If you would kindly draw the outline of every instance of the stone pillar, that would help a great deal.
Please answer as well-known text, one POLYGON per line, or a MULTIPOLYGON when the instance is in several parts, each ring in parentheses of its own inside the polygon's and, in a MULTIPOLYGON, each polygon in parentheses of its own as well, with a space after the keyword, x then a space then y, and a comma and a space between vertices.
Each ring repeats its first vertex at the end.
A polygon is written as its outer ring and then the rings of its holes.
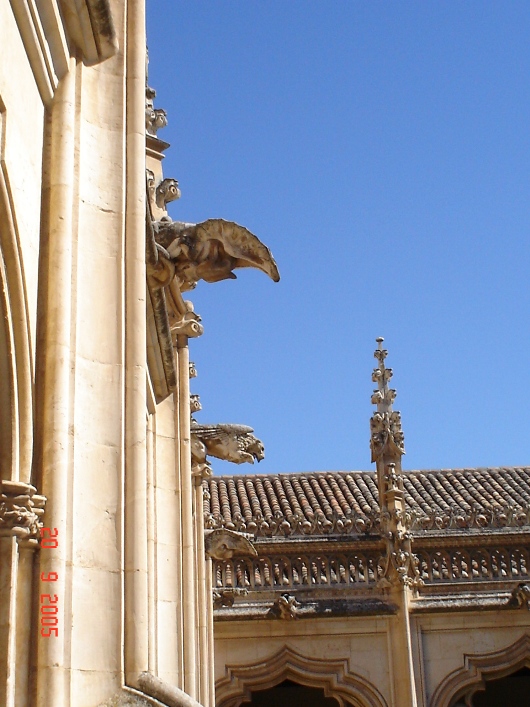
POLYGON ((207 568, 211 571, 210 560, 207 561, 205 554, 205 544, 204 537, 202 475, 194 476, 195 489, 194 506, 196 545, 196 571, 197 589, 198 623, 199 634, 198 640, 199 678, 199 695, 198 700, 206 707, 210 707, 209 694, 210 673, 212 669, 213 655, 209 652, 208 629, 208 604, 212 604, 212 593, 207 591, 207 568))
POLYGON ((193 491, 191 461, 190 404, 188 336, 178 334, 177 340, 178 378, 179 437, 181 485, 182 531, 182 592, 183 616, 184 691, 196 700, 198 695, 197 672, 197 649, 196 586, 195 537, 193 511, 193 491))
POLYGON ((38 634, 37 695, 36 707, 67 707, 66 696, 67 673, 65 665, 65 632, 70 622, 66 610, 67 549, 68 525, 68 482, 70 470, 71 437, 69 428, 71 391, 72 262, 73 221, 75 170, 76 126, 77 122, 75 106, 76 74, 76 60, 70 58, 70 69, 58 86, 48 123, 49 165, 43 192, 43 225, 42 242, 46 244, 41 260, 40 278, 42 285, 39 295, 43 298, 42 316, 46 317, 44 339, 39 341, 38 355, 38 368, 42 370, 41 393, 41 418, 37 418, 38 436, 42 441, 40 480, 42 491, 47 498, 46 521, 48 527, 56 529, 60 540, 54 552, 40 553, 40 573, 47 577, 52 571, 58 576, 53 585, 53 593, 58 595, 58 621, 62 629, 54 638, 46 638, 38 634))
POLYGON ((146 489, 147 485, 146 412, 146 287, 145 242, 145 90, 146 75, 145 54, 145 4, 143 0, 128 0, 127 7, 126 49, 126 155, 125 290, 125 457, 125 680, 127 685, 136 686, 139 673, 148 669, 148 587, 147 510, 146 489))

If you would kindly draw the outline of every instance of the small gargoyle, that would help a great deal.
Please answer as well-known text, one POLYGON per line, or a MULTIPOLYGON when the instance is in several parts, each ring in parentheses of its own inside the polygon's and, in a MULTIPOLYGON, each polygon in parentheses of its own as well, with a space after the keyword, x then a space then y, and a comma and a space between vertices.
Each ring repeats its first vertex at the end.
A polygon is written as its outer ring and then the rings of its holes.
POLYGON ((233 557, 246 557, 257 556, 257 551, 251 540, 252 536, 224 528, 209 530, 205 530, 205 551, 207 556, 217 560, 227 560, 233 557))
POLYGON ((252 266, 266 273, 276 283, 280 278, 277 266, 270 251, 258 238, 245 228, 235 223, 221 219, 210 219, 198 224, 194 224, 161 220, 153 224, 156 242, 166 250, 175 266, 175 270, 183 292, 193 289, 200 279, 213 283, 227 279, 236 279, 233 269, 252 266))

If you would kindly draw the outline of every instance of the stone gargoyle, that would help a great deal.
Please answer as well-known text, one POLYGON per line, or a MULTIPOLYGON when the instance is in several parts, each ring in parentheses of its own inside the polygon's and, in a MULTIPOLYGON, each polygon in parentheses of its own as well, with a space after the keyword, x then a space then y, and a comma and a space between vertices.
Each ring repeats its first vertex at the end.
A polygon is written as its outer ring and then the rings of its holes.
POLYGON ((192 467, 196 473, 208 472, 210 467, 207 461, 207 455, 238 464, 247 462, 252 463, 264 459, 264 444, 252 434, 254 429, 245 425, 229 424, 201 425, 193 420, 191 428, 191 445, 192 467))
POLYGON ((195 224, 164 220, 154 222, 153 226, 156 241, 168 254, 175 267, 175 271, 181 285, 181 291, 192 290, 200 279, 212 283, 227 279, 236 279, 233 269, 251 267, 259 269, 268 275, 273 281, 278 282, 280 278, 277 266, 270 251, 258 238, 245 228, 235 223, 221 219, 210 219, 199 224, 195 224))
POLYGON ((257 556, 257 551, 251 541, 253 536, 224 528, 205 531, 205 551, 207 555, 213 559, 222 560, 226 560, 238 556, 248 557, 251 556, 257 556))

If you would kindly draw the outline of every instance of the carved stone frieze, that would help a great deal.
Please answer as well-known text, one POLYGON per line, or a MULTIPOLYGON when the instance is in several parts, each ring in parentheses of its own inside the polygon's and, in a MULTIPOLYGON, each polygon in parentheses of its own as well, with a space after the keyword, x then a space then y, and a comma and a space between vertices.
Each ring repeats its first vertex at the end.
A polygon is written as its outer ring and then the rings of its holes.
MULTIPOLYGON (((351 534, 358 535, 379 530, 380 520, 379 513, 374 512, 368 517, 363 517, 353 513, 347 517, 334 514, 329 517, 320 512, 313 513, 311 520, 300 514, 274 516, 273 514, 264 515, 259 512, 254 513, 247 517, 233 518, 231 522, 237 530, 246 531, 262 537, 289 536, 306 536, 338 534, 343 535, 351 534)), ((227 522, 222 514, 213 510, 205 514, 205 527, 213 528, 224 527, 227 522)))
POLYGON ((522 527, 530 525, 530 509, 517 506, 504 506, 496 508, 489 508, 479 507, 470 509, 466 511, 459 507, 450 508, 446 511, 419 512, 415 509, 410 510, 411 520, 411 529, 422 531, 435 530, 433 531, 445 530, 472 529, 522 527))
POLYGON ((42 523, 41 519, 44 513, 46 498, 36 493, 36 488, 24 482, 2 480, 1 484, 0 507, 0 536, 14 536, 22 540, 31 541, 36 544, 39 540, 42 523))
POLYGON ((276 282, 280 279, 277 267, 271 252, 258 238, 245 228, 235 223, 219 219, 211 219, 198 224, 193 224, 163 220, 154 223, 155 237, 157 241, 168 253, 174 263, 182 292, 193 289, 199 280, 212 283, 227 279, 235 279, 234 268, 253 267, 263 271, 276 282))

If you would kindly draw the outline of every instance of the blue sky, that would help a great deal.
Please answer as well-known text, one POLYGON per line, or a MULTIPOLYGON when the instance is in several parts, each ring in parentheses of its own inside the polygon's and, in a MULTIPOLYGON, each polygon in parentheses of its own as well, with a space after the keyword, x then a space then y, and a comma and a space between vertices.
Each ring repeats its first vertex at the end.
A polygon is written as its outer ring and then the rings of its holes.
POLYGON ((213 463, 217 473, 368 469, 374 337, 384 335, 398 395, 395 408, 401 410, 407 451, 405 469, 516 465, 529 463, 530 245, 530 4, 526 2, 423 2, 148 0, 149 82, 157 91, 156 106, 167 109, 169 124, 158 136, 172 144, 164 163, 165 176, 178 178, 183 198, 169 206, 172 219, 195 222, 218 216, 245 225, 272 249, 283 279, 276 285, 258 270, 240 270, 236 281, 200 285, 189 295, 204 320, 205 334, 190 344, 199 375, 191 384, 202 400, 199 422, 236 422, 251 425, 265 444, 267 458, 258 466, 213 463))

